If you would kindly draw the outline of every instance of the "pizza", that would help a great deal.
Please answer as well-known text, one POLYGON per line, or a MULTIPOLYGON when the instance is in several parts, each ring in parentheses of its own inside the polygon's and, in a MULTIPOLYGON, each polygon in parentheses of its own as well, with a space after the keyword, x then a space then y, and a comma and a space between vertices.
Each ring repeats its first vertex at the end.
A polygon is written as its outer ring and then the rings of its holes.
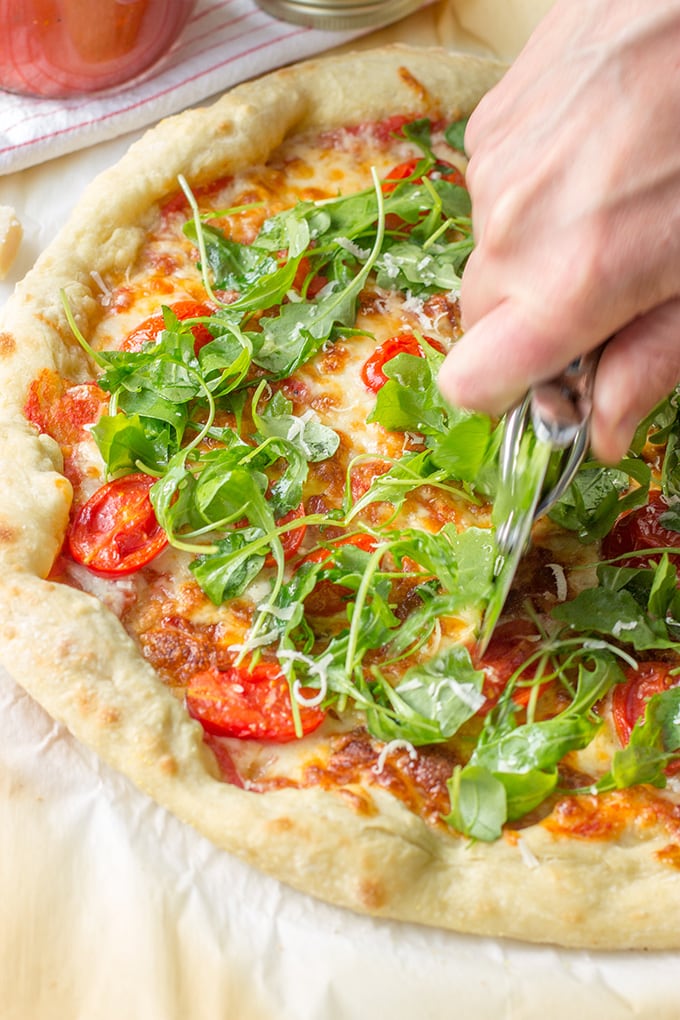
POLYGON ((674 393, 641 425, 631 454, 615 469, 587 460, 565 497, 537 525, 490 646, 480 656, 476 637, 492 588, 496 554, 494 503, 502 422, 445 403, 437 387, 438 368, 461 333, 458 287, 473 240, 463 141, 466 116, 503 72, 494 61, 395 46, 309 61, 239 86, 211 105, 161 122, 94 182, 4 310, 0 333, 2 663, 53 716, 145 792, 218 845, 310 895, 358 911, 467 932, 590 947, 676 947, 680 885, 680 658, 678 408, 674 393))

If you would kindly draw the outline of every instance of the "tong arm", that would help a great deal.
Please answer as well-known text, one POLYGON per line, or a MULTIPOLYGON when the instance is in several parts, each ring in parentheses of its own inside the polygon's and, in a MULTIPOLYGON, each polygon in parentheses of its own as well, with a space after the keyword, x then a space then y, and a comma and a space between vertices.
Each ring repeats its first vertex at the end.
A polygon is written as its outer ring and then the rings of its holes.
MULTIPOLYGON (((584 458, 588 448, 594 379, 601 351, 600 347, 574 360, 556 377, 531 388, 524 399, 508 413, 500 455, 500 469, 502 484, 508 484, 517 456, 523 432, 530 417, 536 438, 562 454, 559 477, 553 486, 539 501, 534 514, 534 519, 541 517, 564 495, 584 458)), ((509 544, 513 536, 513 527, 509 522, 505 528, 501 527, 499 537, 502 546, 509 544)))
POLYGON ((530 401, 532 422, 537 438, 548 443, 556 449, 565 449, 576 441, 579 432, 588 423, 592 409, 592 395, 594 380, 601 349, 597 348, 571 362, 562 372, 552 379, 534 386, 530 392, 530 401))

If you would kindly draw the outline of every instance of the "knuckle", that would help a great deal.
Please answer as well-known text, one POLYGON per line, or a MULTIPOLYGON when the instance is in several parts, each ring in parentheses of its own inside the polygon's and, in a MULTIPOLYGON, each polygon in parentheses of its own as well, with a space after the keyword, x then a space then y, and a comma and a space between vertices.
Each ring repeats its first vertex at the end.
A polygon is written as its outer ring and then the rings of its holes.
POLYGON ((490 254, 495 255, 511 250, 517 246, 518 241, 523 235, 523 226, 526 220, 528 197, 526 190, 522 185, 513 183, 506 186, 498 193, 487 212, 481 241, 490 254))

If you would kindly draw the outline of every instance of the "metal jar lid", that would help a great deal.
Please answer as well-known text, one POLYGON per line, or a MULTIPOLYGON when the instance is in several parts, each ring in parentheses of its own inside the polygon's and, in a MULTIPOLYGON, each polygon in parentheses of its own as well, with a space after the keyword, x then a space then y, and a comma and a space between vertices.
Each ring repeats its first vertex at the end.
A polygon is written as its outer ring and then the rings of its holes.
POLYGON ((369 27, 376 28, 390 24, 408 15, 422 6, 422 0, 256 0, 261 9, 277 19, 313 28, 329 30, 342 30, 369 27))

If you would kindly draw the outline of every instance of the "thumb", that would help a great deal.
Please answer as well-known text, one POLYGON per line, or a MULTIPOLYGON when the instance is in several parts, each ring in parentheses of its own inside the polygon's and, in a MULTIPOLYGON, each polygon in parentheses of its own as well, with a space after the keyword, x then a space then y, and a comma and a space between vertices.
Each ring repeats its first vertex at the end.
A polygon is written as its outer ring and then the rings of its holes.
POLYGON ((548 379, 562 370, 574 357, 597 344, 600 338, 578 335, 575 331, 567 333, 542 326, 535 315, 530 315, 516 302, 506 299, 477 321, 457 342, 441 366, 438 381, 442 394, 454 405, 498 415, 521 398, 532 384, 548 379))

